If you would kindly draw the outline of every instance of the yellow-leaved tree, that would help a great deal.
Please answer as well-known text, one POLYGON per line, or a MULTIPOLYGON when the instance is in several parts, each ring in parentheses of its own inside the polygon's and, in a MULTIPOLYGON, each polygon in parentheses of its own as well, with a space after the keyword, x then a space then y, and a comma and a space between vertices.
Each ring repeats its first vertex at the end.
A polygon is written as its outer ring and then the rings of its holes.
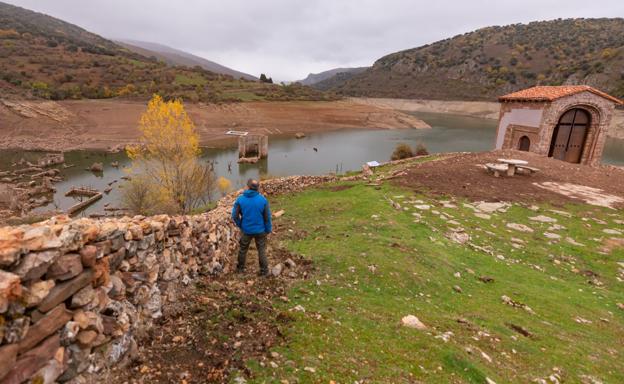
POLYGON ((222 176, 217 179, 216 186, 217 184, 217 189, 221 192, 222 196, 225 196, 232 188, 232 184, 230 180, 222 176))
POLYGON ((188 213, 194 208, 209 201, 210 193, 214 187, 214 178, 212 170, 207 164, 201 164, 200 157, 199 138, 194 125, 185 110, 181 100, 165 101, 159 95, 154 95, 140 119, 139 127, 142 134, 137 145, 128 146, 126 150, 129 157, 132 161, 131 173, 133 174, 131 184, 126 187, 125 201, 128 208, 142 214, 148 214, 161 212, 176 213, 188 213))

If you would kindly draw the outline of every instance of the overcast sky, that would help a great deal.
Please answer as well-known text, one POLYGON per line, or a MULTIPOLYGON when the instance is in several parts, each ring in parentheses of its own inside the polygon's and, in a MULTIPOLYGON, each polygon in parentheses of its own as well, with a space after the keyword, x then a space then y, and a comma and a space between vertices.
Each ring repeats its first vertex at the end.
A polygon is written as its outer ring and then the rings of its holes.
POLYGON ((496 0, 233 0, 1 0, 54 16, 106 37, 139 40, 160 43, 198 55, 238 70, 258 76, 261 71, 280 81, 289 81, 304 78, 308 73, 346 66, 367 66, 385 54, 418 46, 486 26, 573 17, 624 17, 624 0, 524 0, 520 1, 496 0))

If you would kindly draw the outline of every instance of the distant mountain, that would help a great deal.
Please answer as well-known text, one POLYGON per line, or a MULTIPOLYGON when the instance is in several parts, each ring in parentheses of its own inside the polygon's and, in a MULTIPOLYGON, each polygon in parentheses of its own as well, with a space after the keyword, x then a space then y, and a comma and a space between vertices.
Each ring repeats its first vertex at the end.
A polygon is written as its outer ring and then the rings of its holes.
POLYGON ((335 99, 335 96, 301 85, 288 87, 251 81, 205 69, 200 64, 191 66, 171 66, 154 57, 148 57, 64 21, 19 7, 0 2, 0 98, 38 98, 60 100, 65 99, 125 97, 145 99, 156 93, 168 98, 180 98, 190 101, 215 102, 264 100, 318 100, 335 99))
POLYGON ((310 73, 304 80, 297 81, 303 85, 313 86, 318 83, 328 79, 336 75, 341 73, 354 74, 361 73, 369 67, 356 67, 354 68, 337 68, 329 70, 314 74, 315 73, 310 73))
POLYGON ((242 78, 248 80, 257 80, 257 77, 224 66, 217 63, 189 53, 172 48, 168 46, 156 43, 131 40, 116 40, 117 43, 132 51, 147 57, 154 57, 171 65, 178 66, 185 66, 190 67, 199 66, 209 71, 221 74, 229 75, 237 79, 242 78))
POLYGON ((624 19, 620 18, 604 19, 568 19, 489 27, 427 45, 390 54, 377 60, 371 68, 344 81, 338 81, 329 87, 342 95, 408 98, 449 99, 494 99, 496 96, 534 85, 585 84, 593 86, 620 97, 624 97, 624 19))

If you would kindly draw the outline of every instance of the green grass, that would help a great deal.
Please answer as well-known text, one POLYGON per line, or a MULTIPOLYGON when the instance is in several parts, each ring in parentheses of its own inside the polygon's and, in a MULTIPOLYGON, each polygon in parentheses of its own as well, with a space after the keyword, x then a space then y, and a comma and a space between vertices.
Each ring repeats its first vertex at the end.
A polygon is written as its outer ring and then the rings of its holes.
POLYGON ((385 184, 379 190, 354 181, 347 190, 333 191, 326 186, 272 200, 273 210, 284 209, 287 213, 275 222, 280 226, 301 235, 285 242, 289 249, 313 260, 317 270, 311 278, 294 286, 288 294, 290 302, 275 301, 280 310, 292 311, 296 319, 286 331, 286 344, 273 349, 282 356, 276 359, 277 369, 254 361, 248 363, 253 373, 250 382, 349 383, 363 380, 367 383, 484 383, 486 376, 498 383, 527 383, 557 372, 564 382, 583 382, 583 374, 607 383, 624 382, 624 311, 616 307, 616 302, 624 302, 624 282, 618 281, 618 262, 624 261, 624 251, 618 248, 608 255, 599 253, 604 228, 618 228, 614 221, 623 212, 583 205, 573 205, 563 208, 575 216, 567 218, 549 211, 550 207, 541 206, 538 212, 515 204, 506 212, 493 214, 490 220, 479 219, 458 200, 455 209, 441 207, 440 200, 385 184), (445 235, 451 226, 439 216, 441 212, 453 217, 471 235, 471 243, 491 251, 486 252, 450 241, 445 235), (542 235, 550 225, 528 220, 539 213, 556 219, 567 229, 549 231, 561 234, 563 239, 554 243, 542 235), (409 314, 416 315, 429 329, 422 331, 400 326, 401 318, 409 314), (535 229, 535 233, 523 233, 505 228, 505 223, 525 223, 535 229), (534 313, 505 304, 500 298, 504 295, 529 306, 534 313), (602 286, 590 285, 584 270, 595 271, 602 286), (427 211, 413 209, 414 200, 422 200, 433 207, 427 211), (527 338, 511 328, 511 324, 527 329, 533 335, 527 338), (525 242, 523 248, 517 250, 510 244, 512 236, 525 242), (390 198, 410 210, 395 210, 386 198, 390 198), (574 246, 563 240, 567 235, 586 246, 574 246), (494 283, 484 283, 477 278, 485 275, 493 277, 494 283), (453 332, 447 343, 439 337, 446 332, 453 332), (592 324, 582 324, 574 320, 578 317, 589 320, 592 324), (414 211, 422 215, 420 222, 415 222, 414 211), (298 305, 304 306, 305 312, 291 310, 298 305), (453 285, 461 286, 462 294, 452 290, 453 285), (608 225, 598 224, 593 218, 604 220, 608 225))
POLYGON ((202 86, 207 84, 206 79, 201 76, 197 74, 191 74, 187 75, 178 73, 175 76, 174 84, 182 86, 202 86))

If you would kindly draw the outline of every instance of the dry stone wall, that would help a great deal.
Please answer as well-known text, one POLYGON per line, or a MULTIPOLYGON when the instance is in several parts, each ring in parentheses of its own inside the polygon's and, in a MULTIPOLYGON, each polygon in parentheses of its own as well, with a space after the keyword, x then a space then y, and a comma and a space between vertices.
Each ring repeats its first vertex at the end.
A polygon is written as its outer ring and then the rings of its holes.
MULTIPOLYGON (((187 285, 200 275, 227 272, 240 235, 230 218, 230 207, 237 193, 224 197, 214 210, 201 215, 172 217, 167 215, 100 220, 76 219, 60 216, 38 224, 0 228, 0 384, 71 382, 84 382, 84 375, 130 360, 137 349, 136 337, 150 328, 169 303, 176 303, 176 294, 182 285, 187 285)), ((269 195, 295 192, 308 186, 332 180, 330 176, 296 176, 263 182, 263 191, 269 195)))

